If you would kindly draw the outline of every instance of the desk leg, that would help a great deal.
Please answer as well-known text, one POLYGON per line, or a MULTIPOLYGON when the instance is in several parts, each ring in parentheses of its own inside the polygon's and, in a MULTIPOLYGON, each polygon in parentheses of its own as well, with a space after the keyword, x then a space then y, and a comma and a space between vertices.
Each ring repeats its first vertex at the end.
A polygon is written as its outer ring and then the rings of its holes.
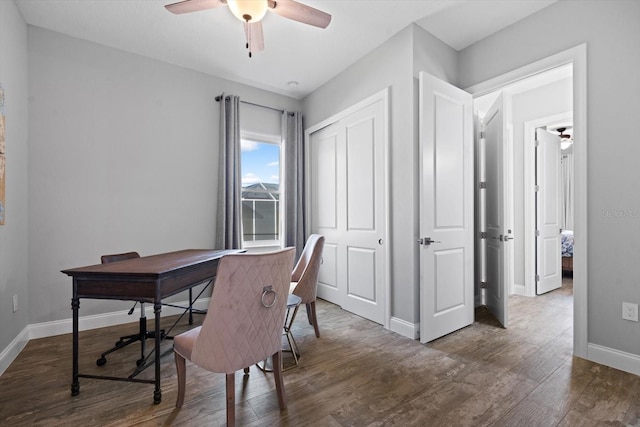
POLYGON ((189 294, 189 325, 193 325, 193 306, 192 287, 190 287, 188 292, 189 294))
POLYGON ((72 324, 73 346, 72 365, 72 374, 71 395, 74 396, 79 394, 79 383, 78 376, 79 372, 78 365, 79 350, 78 325, 79 298, 77 296, 76 287, 74 282, 74 289, 71 306, 72 306, 73 317, 72 324))
POLYGON ((162 337, 160 333, 160 319, 162 303, 154 303, 155 325, 155 332, 156 330, 155 339, 155 383, 154 400, 154 404, 158 404, 161 402, 160 373, 160 368, 161 356, 160 345, 162 337))

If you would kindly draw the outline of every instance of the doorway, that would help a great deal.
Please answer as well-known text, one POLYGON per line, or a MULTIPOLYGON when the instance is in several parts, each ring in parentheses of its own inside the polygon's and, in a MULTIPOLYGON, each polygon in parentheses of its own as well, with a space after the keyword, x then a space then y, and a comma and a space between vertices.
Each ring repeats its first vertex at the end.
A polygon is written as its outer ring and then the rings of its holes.
MULTIPOLYGON (((561 125, 569 126, 572 119, 572 67, 568 65, 538 75, 501 89, 497 94, 489 94, 478 99, 476 103, 477 113, 482 120, 486 168, 484 182, 486 211, 485 224, 480 226, 486 233, 485 245, 489 267, 494 264, 491 259, 498 257, 498 250, 506 252, 502 256, 507 267, 503 269, 507 287, 506 295, 533 296, 561 287, 561 265, 560 252, 561 228, 566 228, 562 220, 562 202, 560 138, 556 132, 548 132, 561 125), (490 202, 499 195, 504 199, 504 207, 488 209, 496 204, 490 202), (499 169, 504 170, 501 184, 496 187, 493 177, 499 169), (504 219, 491 222, 496 210, 502 211, 504 219), (499 230, 492 233, 492 224, 499 224, 499 230), (499 147, 504 153, 496 153, 499 147), (484 108, 492 102, 485 113, 484 108), (500 162, 497 157, 505 160, 500 162)), ((495 292, 491 289, 496 280, 488 269, 486 275, 486 304, 491 308, 495 306, 495 292)), ((499 319, 508 317, 499 314, 499 319)))
MULTIPOLYGON (((573 349, 576 356, 587 358, 587 271, 586 267, 587 253, 587 212, 586 197, 587 191, 586 166, 587 143, 586 130, 586 44, 576 47, 482 83, 466 89, 470 93, 474 95, 474 100, 497 91, 503 91, 518 83, 522 84, 531 82, 531 78, 541 77, 543 73, 559 69, 564 66, 571 66, 572 71, 571 82, 575 137, 582 142, 574 147, 575 177, 575 230, 576 240, 574 250, 574 263, 573 267, 575 280, 574 293, 573 349)), ((524 258, 515 256, 515 262, 525 262, 524 258)))

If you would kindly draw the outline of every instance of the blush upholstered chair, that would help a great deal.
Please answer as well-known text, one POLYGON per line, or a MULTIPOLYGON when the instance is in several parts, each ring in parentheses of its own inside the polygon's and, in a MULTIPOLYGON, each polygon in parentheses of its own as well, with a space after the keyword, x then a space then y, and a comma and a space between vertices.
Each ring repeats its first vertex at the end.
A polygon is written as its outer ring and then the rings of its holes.
POLYGON ((318 276, 320 265, 322 261, 322 256, 325 238, 321 235, 315 234, 311 234, 308 238, 302 253, 295 267, 291 276, 290 292, 302 298, 302 304, 306 305, 308 319, 310 324, 314 326, 315 334, 319 339, 320 335, 317 319, 315 303, 316 299, 318 276))
POLYGON ((281 365, 281 341, 294 255, 294 248, 274 252, 257 254, 240 254, 226 255, 220 260, 207 314, 201 326, 174 337, 174 350, 178 379, 178 392, 176 407, 181 407, 184 400, 186 376, 186 359, 209 371, 226 374, 226 396, 227 426, 235 425, 235 372, 241 369, 248 374, 248 367, 272 356, 277 395, 281 409, 286 409, 284 386, 281 365))

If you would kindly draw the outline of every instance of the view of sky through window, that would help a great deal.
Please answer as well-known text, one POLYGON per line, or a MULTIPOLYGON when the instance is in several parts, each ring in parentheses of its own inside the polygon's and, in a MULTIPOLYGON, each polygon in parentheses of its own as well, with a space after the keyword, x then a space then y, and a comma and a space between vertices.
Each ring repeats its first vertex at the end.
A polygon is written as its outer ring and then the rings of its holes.
POLYGON ((257 183, 266 183, 279 184, 279 176, 280 146, 275 144, 242 139, 241 144, 241 163, 242 187, 257 183))

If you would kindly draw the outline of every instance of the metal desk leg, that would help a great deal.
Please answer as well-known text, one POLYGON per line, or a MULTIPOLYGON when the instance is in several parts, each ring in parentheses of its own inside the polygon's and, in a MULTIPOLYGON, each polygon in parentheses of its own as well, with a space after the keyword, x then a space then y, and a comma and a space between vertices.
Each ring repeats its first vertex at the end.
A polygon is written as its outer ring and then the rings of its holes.
POLYGON ((72 374, 71 395, 74 396, 79 394, 79 383, 78 376, 79 372, 78 365, 79 350, 78 325, 79 298, 77 296, 77 291, 76 284, 74 279, 72 303, 71 304, 73 314, 72 327, 73 354, 72 359, 73 359, 72 366, 72 374))
MULTIPOLYGON (((154 404, 158 404, 161 402, 160 373, 160 360, 161 358, 160 345, 162 337, 160 333, 155 333, 155 381, 154 400, 154 404)), ((155 331, 160 331, 160 318, 162 303, 154 303, 155 325, 155 331)))
POLYGON ((190 287, 188 291, 189 295, 189 325, 193 325, 193 308, 192 287, 190 287))

